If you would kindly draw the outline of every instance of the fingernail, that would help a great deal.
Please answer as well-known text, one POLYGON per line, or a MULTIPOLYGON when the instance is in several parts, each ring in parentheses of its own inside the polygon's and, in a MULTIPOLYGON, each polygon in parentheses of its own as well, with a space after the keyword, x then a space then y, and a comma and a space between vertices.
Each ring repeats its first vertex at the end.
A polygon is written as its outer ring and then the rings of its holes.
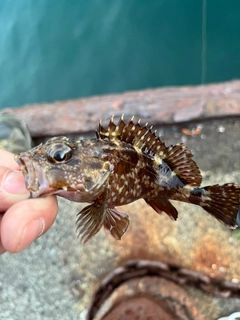
POLYGON ((45 227, 45 223, 44 219, 40 218, 41 219, 34 220, 28 223, 25 227, 23 231, 21 239, 17 246, 16 251, 17 252, 18 252, 24 249, 28 246, 35 240, 40 236, 41 236, 44 231, 45 227))
POLYGON ((2 181, 2 189, 9 193, 13 194, 26 193, 28 192, 26 188, 24 179, 23 175, 21 171, 8 171, 4 177, 2 181))

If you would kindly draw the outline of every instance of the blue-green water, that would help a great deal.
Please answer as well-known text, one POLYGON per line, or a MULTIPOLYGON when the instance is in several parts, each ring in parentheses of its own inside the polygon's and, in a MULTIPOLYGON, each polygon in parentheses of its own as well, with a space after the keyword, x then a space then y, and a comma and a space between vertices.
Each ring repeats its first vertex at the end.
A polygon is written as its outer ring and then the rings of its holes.
POLYGON ((130 0, 126 1, 114 0, 73 0, 69 1, 63 0, 0 0, 0 108, 40 102, 47 102, 93 95, 171 85, 198 84, 202 82, 224 81, 240 77, 240 0, 227 1, 205 0, 207 10, 202 14, 203 2, 198 0, 130 0), (206 20, 206 27, 202 33, 202 24, 206 20))

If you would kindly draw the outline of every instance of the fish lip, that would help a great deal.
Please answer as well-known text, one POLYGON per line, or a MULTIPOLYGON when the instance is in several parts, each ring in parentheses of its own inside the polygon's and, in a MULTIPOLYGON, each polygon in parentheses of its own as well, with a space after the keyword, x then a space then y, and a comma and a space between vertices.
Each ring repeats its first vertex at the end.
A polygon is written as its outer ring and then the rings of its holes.
POLYGON ((25 181, 26 188, 30 191, 30 197, 32 198, 36 198, 42 196, 44 190, 48 189, 49 183, 46 176, 40 166, 33 161, 30 156, 29 156, 25 154, 21 154, 19 155, 15 155, 15 160, 18 164, 23 174, 25 181))
POLYGON ((17 154, 14 156, 14 160, 16 161, 20 168, 24 176, 28 174, 27 168, 23 160, 19 154, 17 154))

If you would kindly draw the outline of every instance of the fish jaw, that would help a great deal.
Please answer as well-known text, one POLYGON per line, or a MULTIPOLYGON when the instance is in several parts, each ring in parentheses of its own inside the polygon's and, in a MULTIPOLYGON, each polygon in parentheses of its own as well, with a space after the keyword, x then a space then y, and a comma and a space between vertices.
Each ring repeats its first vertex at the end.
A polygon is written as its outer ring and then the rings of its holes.
MULTIPOLYGON (((66 174, 71 168, 71 166, 67 167, 54 166, 42 160, 39 156, 35 154, 34 149, 29 151, 15 156, 15 160, 18 164, 24 176, 26 188, 30 191, 30 198, 46 197, 52 195, 56 195, 75 202, 93 202, 102 192, 106 187, 108 183, 110 173, 113 170, 108 162, 104 163, 102 173, 95 172, 95 179, 89 185, 89 180, 85 173, 79 174, 78 179, 68 180, 66 174)), ((74 175, 74 171, 71 173, 74 175)))
POLYGON ((31 157, 23 153, 19 155, 15 155, 15 160, 18 164, 24 176, 26 188, 30 191, 30 196, 31 198, 35 198, 47 196, 53 194, 55 190, 49 186, 49 181, 46 174, 36 162, 32 161, 31 157))

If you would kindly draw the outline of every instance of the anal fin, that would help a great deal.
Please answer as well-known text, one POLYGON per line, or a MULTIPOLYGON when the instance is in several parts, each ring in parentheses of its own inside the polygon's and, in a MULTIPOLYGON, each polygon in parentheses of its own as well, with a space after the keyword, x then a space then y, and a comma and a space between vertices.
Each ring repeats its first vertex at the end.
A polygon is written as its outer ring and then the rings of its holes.
POLYGON ((118 240, 120 240, 122 236, 126 231, 128 227, 129 223, 129 220, 128 215, 127 215, 123 212, 120 211, 115 208, 107 208, 104 222, 104 226, 106 230, 110 232, 113 237, 118 240))
POLYGON ((150 205, 156 212, 160 214, 163 212, 165 212, 171 219, 176 220, 178 216, 178 213, 175 207, 171 204, 169 200, 164 198, 155 198, 157 199, 153 199, 147 200, 149 199, 144 199, 148 205, 150 205))

